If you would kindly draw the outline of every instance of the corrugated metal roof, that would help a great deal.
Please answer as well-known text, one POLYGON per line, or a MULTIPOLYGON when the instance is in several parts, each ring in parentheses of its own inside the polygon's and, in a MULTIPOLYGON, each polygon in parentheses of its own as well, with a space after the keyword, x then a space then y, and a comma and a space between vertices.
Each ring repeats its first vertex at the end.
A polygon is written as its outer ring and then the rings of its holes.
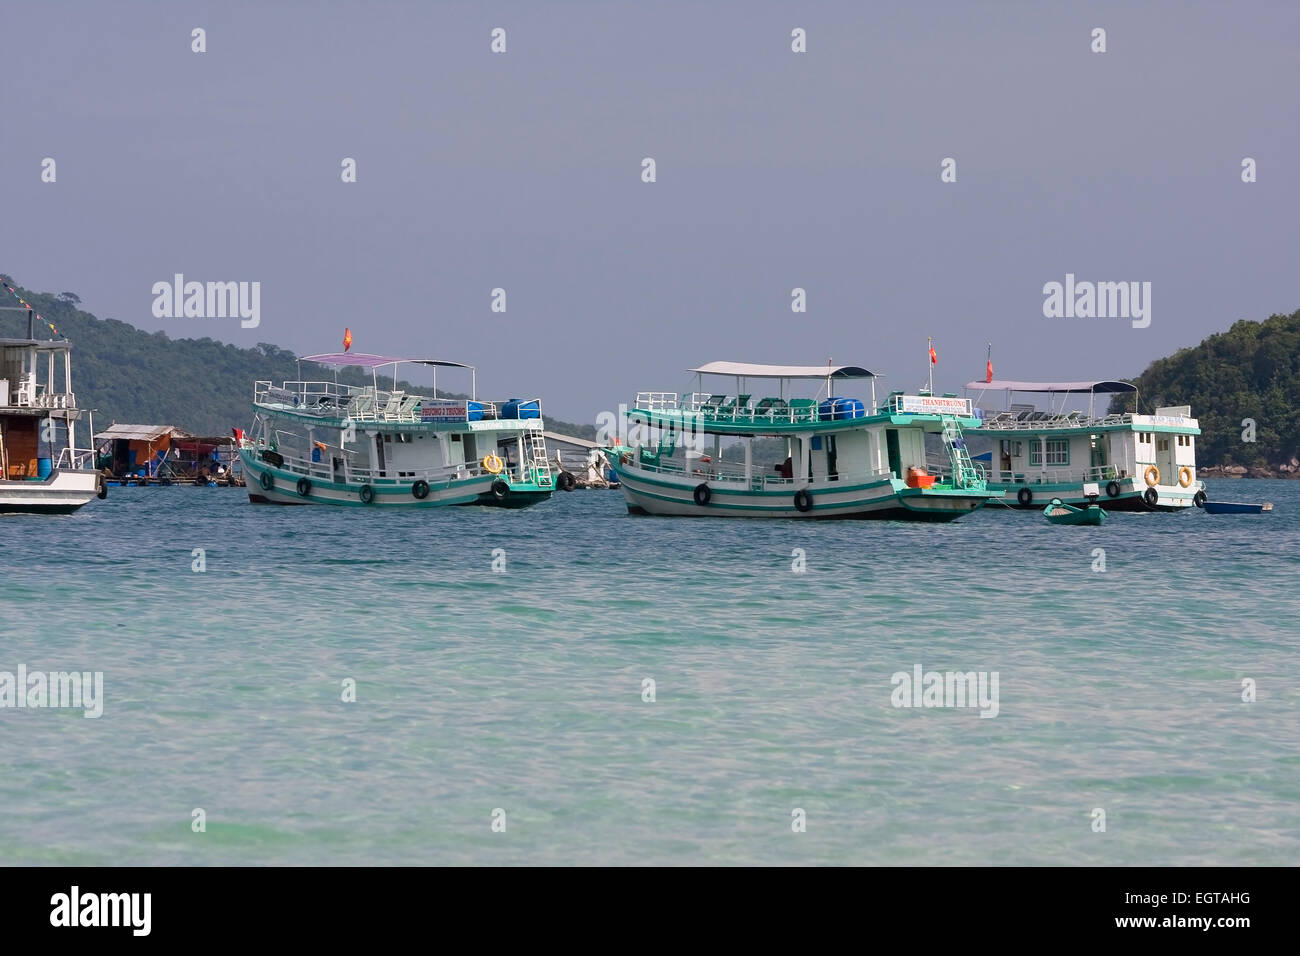
POLYGON ((174 426, 168 425, 114 424, 104 431, 96 435, 95 439, 119 439, 145 441, 153 441, 168 434, 178 438, 193 438, 189 433, 174 426))

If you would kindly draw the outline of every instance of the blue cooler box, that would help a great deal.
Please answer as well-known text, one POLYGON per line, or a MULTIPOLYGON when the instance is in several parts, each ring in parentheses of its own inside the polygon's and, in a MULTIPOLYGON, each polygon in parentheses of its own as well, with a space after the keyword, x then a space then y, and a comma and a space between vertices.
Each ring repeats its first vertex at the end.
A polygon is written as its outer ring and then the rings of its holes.
POLYGON ((511 399, 503 405, 502 414, 502 419, 535 419, 540 418, 540 410, 538 401, 534 400, 528 401, 517 399, 511 399))
POLYGON ((842 420, 860 418, 865 416, 864 404, 858 399, 831 397, 821 402, 819 406, 819 419, 823 421, 842 420))

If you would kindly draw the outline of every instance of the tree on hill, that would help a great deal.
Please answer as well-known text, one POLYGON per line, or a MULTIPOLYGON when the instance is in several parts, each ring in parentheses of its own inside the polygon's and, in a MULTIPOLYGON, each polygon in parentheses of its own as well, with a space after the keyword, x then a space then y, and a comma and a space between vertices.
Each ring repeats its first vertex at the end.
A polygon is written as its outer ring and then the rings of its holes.
MULTIPOLYGON (((1138 385, 1142 412, 1150 412, 1159 406, 1189 404, 1203 431, 1196 448, 1200 465, 1229 464, 1278 467, 1300 456, 1300 310, 1288 315, 1276 314, 1261 322, 1242 320, 1196 345, 1154 362, 1132 382, 1138 385), (1253 424, 1253 441, 1248 440, 1253 424)), ((1133 396, 1116 396, 1111 410, 1133 410, 1133 396)))
MULTIPOLYGON (((94 409, 97 430, 113 421, 150 424, 171 424, 202 435, 228 435, 232 426, 246 426, 253 416, 250 405, 254 381, 291 381, 300 378, 297 355, 272 343, 258 343, 254 348, 240 348, 208 338, 172 338, 162 332, 147 333, 115 318, 101 319, 77 307, 80 301, 74 293, 51 294, 30 292, 14 285, 21 296, 73 343, 72 385, 79 407, 94 409)), ((21 312, 0 312, 0 337, 26 337, 28 316, 21 312)), ((372 381, 368 372, 355 368, 339 369, 338 382, 361 386, 372 381)), ((582 437, 594 436, 594 427, 547 420, 547 427, 582 437)), ((334 376, 322 367, 308 364, 301 369, 304 378, 334 376)), ((429 382, 414 384, 402 380, 397 387, 422 394, 432 389, 429 382)), ((440 396, 468 397, 439 389, 440 396)), ((37 337, 49 332, 38 324, 37 337)))

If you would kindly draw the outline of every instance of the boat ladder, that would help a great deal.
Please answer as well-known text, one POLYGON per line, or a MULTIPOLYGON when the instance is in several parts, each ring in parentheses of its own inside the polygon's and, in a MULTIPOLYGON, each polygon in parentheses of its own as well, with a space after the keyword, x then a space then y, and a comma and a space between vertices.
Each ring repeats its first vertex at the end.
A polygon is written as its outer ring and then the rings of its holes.
POLYGON ((943 428, 942 439, 947 450, 953 473, 953 486, 957 488, 965 488, 978 482, 978 473, 971 459, 957 422, 950 416, 944 415, 942 419, 943 428))
POLYGON ((539 485, 551 485, 551 465, 547 458, 544 435, 544 431, 540 423, 531 423, 525 433, 525 444, 529 461, 528 465, 536 479, 539 485))

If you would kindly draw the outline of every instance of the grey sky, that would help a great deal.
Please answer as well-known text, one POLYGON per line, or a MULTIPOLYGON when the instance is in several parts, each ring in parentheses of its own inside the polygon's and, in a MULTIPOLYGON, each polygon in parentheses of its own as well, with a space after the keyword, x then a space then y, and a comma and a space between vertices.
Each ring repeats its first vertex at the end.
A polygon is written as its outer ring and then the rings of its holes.
POLYGON ((349 325, 358 351, 435 354, 479 365, 480 394, 542 396, 551 415, 586 421, 642 389, 689 387, 685 368, 714 358, 816 365, 831 357, 885 373, 885 387, 913 387, 924 378, 927 334, 937 341, 936 385, 951 389, 982 374, 987 340, 1001 378, 1117 377, 1239 320, 1300 308, 1296 263, 1300 4, 1205 4, 531 3, 48 3, 8 4, 0 29, 8 56, 0 93, 0 168, 6 224, 0 267, 30 289, 77 292, 91 311, 175 336, 212 336, 244 346, 267 340, 300 352, 335 350, 349 325), (262 326, 244 331, 235 319, 154 319, 151 286, 178 271, 188 279, 261 281, 262 326), (1138 330, 1122 319, 1044 319, 1042 286, 1069 273, 1093 281, 1152 282, 1152 325, 1138 330), (343 156, 358 160, 358 183, 339 181, 343 156), (508 313, 489 312, 491 289, 507 289, 508 313), (509 52, 492 55, 489 32, 505 27, 509 52), (807 289, 808 314, 791 314, 793 287, 807 289), (792 28, 808 30, 808 53, 790 52, 792 28), (1106 28, 1108 52, 1090 53, 1092 27, 1106 28), (659 182, 642 184, 640 161, 654 156, 659 182), (940 183, 942 158, 956 158, 958 182, 940 183), (191 53, 191 28, 207 30, 207 53, 191 53), (57 160, 57 183, 39 181, 45 156, 57 160), (1240 162, 1257 160, 1259 182, 1243 184, 1240 162))

